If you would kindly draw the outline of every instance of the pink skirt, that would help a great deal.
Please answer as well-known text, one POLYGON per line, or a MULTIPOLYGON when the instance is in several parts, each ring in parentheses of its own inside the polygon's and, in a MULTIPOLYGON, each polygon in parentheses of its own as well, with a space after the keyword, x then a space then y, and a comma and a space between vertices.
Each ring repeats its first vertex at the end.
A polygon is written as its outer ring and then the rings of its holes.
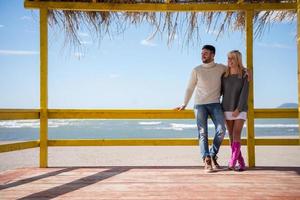
POLYGON ((247 112, 240 112, 238 116, 237 117, 233 117, 232 114, 234 112, 224 112, 225 119, 228 120, 234 120, 241 119, 246 120, 247 118, 247 112))

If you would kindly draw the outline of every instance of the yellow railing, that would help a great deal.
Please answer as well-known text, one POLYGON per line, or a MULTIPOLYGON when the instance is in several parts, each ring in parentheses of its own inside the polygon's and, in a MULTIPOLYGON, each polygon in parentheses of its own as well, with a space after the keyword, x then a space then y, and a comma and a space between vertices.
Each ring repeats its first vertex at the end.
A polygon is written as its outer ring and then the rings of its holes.
MULTIPOLYGON (((192 110, 179 111, 169 110, 91 110, 69 109, 50 109, 47 111, 48 119, 194 119, 194 114, 192 110)), ((47 146, 189 146, 198 145, 198 138, 183 138, 179 139, 177 138, 155 139, 156 138, 148 139, 137 138, 135 139, 91 139, 69 140, 50 140, 46 139, 47 143, 47 146)), ((32 119, 40 119, 40 109, 34 109, 28 110, 24 109, 0 109, 0 120, 9 120, 32 119)), ((255 118, 297 118, 298 114, 297 109, 255 109, 254 112, 255 118)), ((277 138, 254 138, 255 145, 299 145, 299 139, 277 138)), ((0 152, 6 152, 30 148, 39 147, 40 145, 39 141, 29 141, 27 142, 20 142, 0 145, 0 152)), ((224 139, 223 145, 228 145, 229 143, 228 139, 224 139)), ((246 145, 247 144, 247 140, 243 139, 241 144, 246 145)), ((211 144, 212 139, 208 140, 211 144)))
MULTIPOLYGON (((191 110, 178 111, 174 110, 158 109, 154 110, 138 109, 127 110, 105 109, 47 109, 48 119, 194 119, 194 112, 191 110)), ((13 120, 40 119, 40 109, 0 109, 0 120, 13 120)), ((298 118, 298 109, 254 109, 254 118, 298 118)))

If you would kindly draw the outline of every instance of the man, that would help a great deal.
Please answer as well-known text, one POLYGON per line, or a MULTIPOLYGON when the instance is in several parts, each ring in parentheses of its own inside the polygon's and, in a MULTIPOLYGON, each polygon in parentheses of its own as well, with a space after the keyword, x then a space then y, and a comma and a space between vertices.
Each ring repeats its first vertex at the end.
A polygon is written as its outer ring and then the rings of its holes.
POLYGON ((203 64, 194 68, 192 71, 190 79, 185 95, 184 103, 182 106, 175 108, 178 110, 184 110, 188 104, 189 101, 195 89, 195 101, 194 110, 198 128, 199 142, 202 158, 204 162, 204 167, 205 171, 210 172, 214 169, 219 169, 220 167, 217 161, 217 155, 225 134, 226 129, 224 116, 220 103, 221 77, 226 70, 226 66, 221 64, 216 64, 214 61, 215 51, 215 47, 211 45, 203 45, 201 56, 203 64), (210 116, 215 126, 216 134, 215 134, 212 146, 209 151, 208 138, 208 116, 210 116))

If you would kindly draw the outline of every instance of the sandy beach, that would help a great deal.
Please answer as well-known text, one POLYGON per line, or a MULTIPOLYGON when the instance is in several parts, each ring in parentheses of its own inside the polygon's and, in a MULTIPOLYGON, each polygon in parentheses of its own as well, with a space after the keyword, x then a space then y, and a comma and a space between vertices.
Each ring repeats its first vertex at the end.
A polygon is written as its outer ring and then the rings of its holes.
MULTIPOLYGON (((48 159, 49 167, 85 166, 202 166, 203 164, 199 156, 199 148, 196 146, 146 146, 129 147, 125 146, 123 147, 49 147, 49 157, 48 159)), ((300 167, 300 146, 256 146, 256 166, 279 166, 300 167)), ((28 167, 39 167, 39 148, 33 148, 24 150, 2 153, 0 155, 0 171, 28 167)), ((224 166, 226 166, 230 155, 230 150, 228 146, 222 146, 219 153, 219 163, 224 166)), ((247 161, 246 146, 243 146, 242 150, 245 158, 247 161)))

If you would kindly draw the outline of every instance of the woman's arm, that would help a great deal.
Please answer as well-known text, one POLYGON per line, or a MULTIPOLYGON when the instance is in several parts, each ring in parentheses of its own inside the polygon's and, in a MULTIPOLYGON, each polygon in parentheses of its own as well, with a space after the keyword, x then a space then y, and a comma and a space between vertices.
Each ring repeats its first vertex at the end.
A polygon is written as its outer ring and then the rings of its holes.
POLYGON ((248 102, 249 88, 249 82, 247 77, 243 78, 243 84, 239 99, 238 106, 237 108, 239 112, 240 111, 247 109, 248 102))

